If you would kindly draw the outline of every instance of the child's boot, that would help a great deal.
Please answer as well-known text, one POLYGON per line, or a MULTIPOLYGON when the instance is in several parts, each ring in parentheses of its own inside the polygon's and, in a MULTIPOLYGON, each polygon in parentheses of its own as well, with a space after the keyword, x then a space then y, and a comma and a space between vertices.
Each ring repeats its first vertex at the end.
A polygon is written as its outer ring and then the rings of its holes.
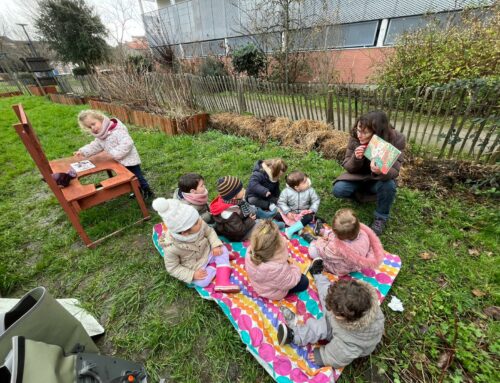
POLYGON ((148 187, 147 188, 141 189, 142 194, 144 199, 146 200, 150 200, 155 198, 155 195, 153 191, 148 187))
POLYGON ((285 324, 281 323, 280 323, 278 327, 278 343, 281 347, 282 346, 293 342, 294 333, 292 329, 285 324))
POLYGON ((231 265, 217 265, 216 275, 215 282, 215 286, 214 290, 227 293, 236 293, 240 291, 239 286, 230 283, 230 277, 232 270, 231 265))
POLYGON ((293 225, 289 227, 289 228, 285 230, 285 233, 288 239, 291 239, 294 234, 304 228, 304 227, 301 221, 298 221, 293 225))

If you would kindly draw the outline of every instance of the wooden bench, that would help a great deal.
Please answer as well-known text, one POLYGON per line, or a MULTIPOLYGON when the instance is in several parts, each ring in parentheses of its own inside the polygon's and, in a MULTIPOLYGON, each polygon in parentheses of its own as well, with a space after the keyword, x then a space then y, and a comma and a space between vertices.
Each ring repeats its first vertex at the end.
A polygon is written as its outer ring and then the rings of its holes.
POLYGON ((94 241, 89 238, 80 221, 79 214, 82 211, 103 203, 119 196, 133 192, 141 210, 143 217, 132 225, 148 220, 150 216, 139 188, 139 182, 133 173, 105 153, 101 153, 89 159, 96 167, 91 169, 77 173, 77 178, 72 179, 67 187, 61 188, 52 177, 52 173, 67 173, 70 168, 70 164, 79 161, 74 157, 65 158, 54 160, 49 162, 21 104, 12 106, 20 122, 14 127, 30 155, 39 169, 42 175, 67 215, 71 223, 87 247, 93 247, 105 239, 126 229, 129 225, 94 241), (104 180, 97 185, 92 184, 82 185, 78 179, 101 172, 106 172, 109 178, 104 180))

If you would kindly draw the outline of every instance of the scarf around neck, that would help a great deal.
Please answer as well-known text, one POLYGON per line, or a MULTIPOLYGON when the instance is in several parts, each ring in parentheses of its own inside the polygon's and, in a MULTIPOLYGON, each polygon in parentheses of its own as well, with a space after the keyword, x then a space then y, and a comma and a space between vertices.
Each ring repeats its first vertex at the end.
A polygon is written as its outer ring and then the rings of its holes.
POLYGON ((186 200, 187 202, 193 205, 203 206, 203 205, 207 204, 208 200, 208 189, 204 194, 190 193, 181 192, 179 193, 181 197, 182 198, 186 200))
POLYGON ((95 137, 100 139, 104 139, 107 135, 109 131, 113 130, 117 125, 117 121, 115 120, 110 119, 107 117, 105 117, 102 123, 102 127, 100 132, 96 134, 95 134, 91 132, 91 134, 95 137))

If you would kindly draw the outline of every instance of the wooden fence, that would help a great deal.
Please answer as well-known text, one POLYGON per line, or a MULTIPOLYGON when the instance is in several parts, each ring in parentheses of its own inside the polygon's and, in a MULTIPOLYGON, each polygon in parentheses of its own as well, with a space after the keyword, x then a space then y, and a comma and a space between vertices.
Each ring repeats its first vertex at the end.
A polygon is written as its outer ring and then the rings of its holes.
MULTIPOLYGON (((392 125, 404 134, 417 153, 427 157, 455 159, 466 159, 484 163, 496 163, 499 158, 500 145, 499 119, 498 115, 500 82, 487 82, 483 81, 465 82, 439 87, 397 89, 384 87, 362 87, 316 84, 280 84, 249 78, 240 79, 232 77, 204 77, 188 75, 164 75, 167 80, 159 83, 173 84, 177 87, 189 90, 189 107, 211 112, 231 112, 243 114, 247 113, 260 117, 272 116, 289 118, 293 120, 308 119, 325 121, 338 130, 349 131, 361 115, 371 110, 380 109, 386 112, 392 125)), ((87 76, 76 79, 65 78, 65 85, 75 93, 85 95, 99 95, 99 87, 95 78, 87 76)), ((158 89, 158 73, 144 75, 155 77, 155 81, 143 82, 152 86, 146 92, 157 99, 159 105, 165 105, 163 93, 167 90, 158 89)))

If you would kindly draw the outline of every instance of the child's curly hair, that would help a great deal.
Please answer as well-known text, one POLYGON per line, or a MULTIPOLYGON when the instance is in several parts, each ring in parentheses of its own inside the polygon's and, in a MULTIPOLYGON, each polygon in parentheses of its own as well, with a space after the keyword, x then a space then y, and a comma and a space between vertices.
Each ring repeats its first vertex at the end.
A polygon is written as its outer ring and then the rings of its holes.
POLYGON ((261 220, 256 226, 252 232, 250 240, 251 252, 251 260, 256 266, 271 259, 282 244, 280 232, 278 226, 270 220, 261 220))
POLYGON ((332 224, 332 230, 336 235, 338 239, 343 240, 352 240, 356 239, 359 233, 360 229, 360 224, 358 219, 354 211, 348 208, 344 208, 338 210, 334 216, 332 224))
POLYGON ((368 288, 363 284, 355 280, 340 280, 330 286, 325 301, 326 309, 332 311, 334 315, 343 317, 346 322, 350 322, 355 321, 362 317, 365 312, 370 309, 372 303, 371 300, 371 294, 368 288))
POLYGON ((91 109, 87 110, 82 110, 78 115, 78 122, 80 126, 83 130, 88 130, 88 127, 82 122, 88 117, 96 119, 102 122, 106 117, 104 114, 96 110, 92 110, 91 109))

